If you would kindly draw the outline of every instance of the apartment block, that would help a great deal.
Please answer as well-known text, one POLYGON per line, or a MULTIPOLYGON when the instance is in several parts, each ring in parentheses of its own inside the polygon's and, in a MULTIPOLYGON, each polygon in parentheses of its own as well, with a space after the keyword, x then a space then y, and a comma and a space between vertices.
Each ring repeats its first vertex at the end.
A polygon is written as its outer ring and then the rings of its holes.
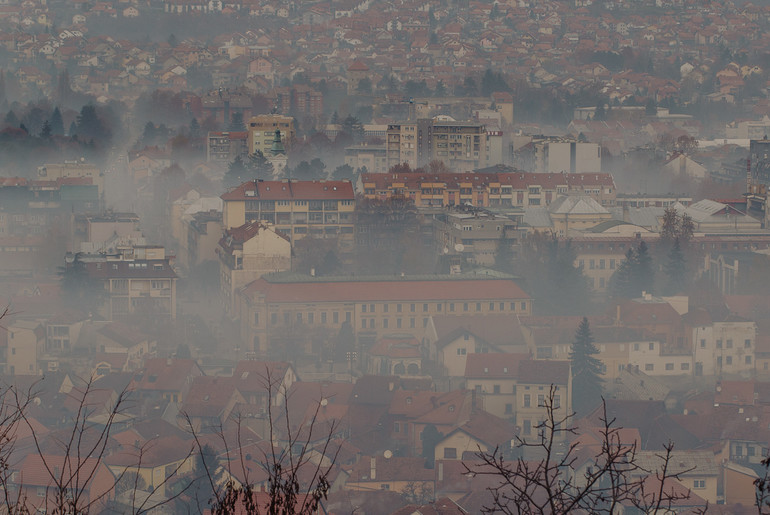
POLYGON ((294 123, 294 118, 287 116, 272 114, 254 116, 250 118, 248 123, 247 150, 250 155, 260 152, 265 155, 270 155, 275 136, 276 129, 280 131, 281 140, 286 151, 289 152, 296 135, 294 123))
POLYGON ((617 194, 612 174, 572 174, 562 173, 554 174, 521 172, 509 167, 496 166, 475 172, 430 174, 426 172, 393 173, 381 174, 366 173, 360 175, 357 189, 367 199, 385 199, 395 196, 405 196, 414 200, 416 205, 423 208, 469 205, 476 207, 510 207, 549 206, 558 196, 576 194, 589 196, 604 207, 613 206, 617 194))
POLYGON ((275 350, 289 335, 300 335, 295 343, 301 345, 308 344, 302 336, 316 328, 338 331, 344 322, 350 324, 361 345, 371 345, 379 338, 392 333, 408 334, 420 338, 427 327, 431 316, 443 314, 448 316, 459 315, 497 313, 515 313, 525 316, 531 314, 531 298, 511 279, 492 276, 462 275, 446 275, 410 277, 316 277, 269 273, 240 290, 241 334, 247 349, 252 345, 256 353, 265 354, 275 350))
POLYGON ((248 154, 248 137, 249 133, 245 131, 234 132, 222 131, 216 132, 209 132, 207 138, 207 162, 226 165, 232 162, 237 156, 244 157, 248 154))
POLYGON ((353 239, 353 212, 355 208, 355 195, 351 181, 300 181, 285 180, 281 181, 249 181, 221 196, 224 203, 223 224, 225 229, 240 227, 250 222, 265 222, 274 225, 275 230, 282 232, 292 241, 308 236, 320 238, 332 237, 339 238, 340 248, 344 251, 352 249, 353 239))

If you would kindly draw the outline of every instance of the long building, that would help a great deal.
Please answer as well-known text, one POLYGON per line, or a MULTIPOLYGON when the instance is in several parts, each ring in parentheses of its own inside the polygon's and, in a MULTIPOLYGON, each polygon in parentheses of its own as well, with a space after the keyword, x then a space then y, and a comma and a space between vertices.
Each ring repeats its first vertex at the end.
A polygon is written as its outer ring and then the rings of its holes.
POLYGON ((281 140, 286 151, 289 152, 296 135, 293 117, 275 114, 265 114, 252 117, 248 123, 247 149, 249 156, 260 152, 266 156, 270 154, 274 139, 276 130, 280 131, 281 140))
POLYGON ((614 206, 617 194, 612 174, 530 173, 501 166, 475 172, 431 174, 424 172, 374 174, 370 173, 361 174, 357 187, 366 199, 385 199, 395 196, 405 196, 414 200, 416 205, 423 208, 468 205, 476 207, 521 207, 550 205, 559 195, 577 194, 590 196, 604 207, 614 206))
POLYGON ((249 222, 267 222, 274 225, 275 229, 287 235, 292 242, 308 235, 321 238, 330 237, 339 237, 341 248, 346 251, 346 244, 351 248, 353 241, 353 213, 355 206, 355 195, 351 181, 284 181, 248 181, 221 196, 224 204, 223 211, 223 220, 224 230, 240 227, 249 222))
POLYGON ((463 275, 344 277, 314 277, 292 274, 268 274, 252 282, 239 292, 241 331, 245 349, 253 348, 258 355, 265 355, 276 351, 279 346, 299 345, 303 352, 314 329, 338 332, 344 323, 349 323, 361 346, 369 346, 384 334, 398 333, 420 337, 431 316, 503 313, 531 315, 532 300, 510 276, 463 275))

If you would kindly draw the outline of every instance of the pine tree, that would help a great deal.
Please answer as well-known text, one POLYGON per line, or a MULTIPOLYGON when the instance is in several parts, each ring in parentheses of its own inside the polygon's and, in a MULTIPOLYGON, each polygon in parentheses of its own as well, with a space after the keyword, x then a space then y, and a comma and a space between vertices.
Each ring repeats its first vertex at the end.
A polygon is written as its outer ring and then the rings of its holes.
POLYGON ((661 240, 668 243, 673 242, 679 232, 679 218, 677 212, 673 207, 665 208, 663 219, 660 235, 661 240))
POLYGON ((224 186, 227 188, 232 188, 240 185, 248 179, 249 172, 242 158, 239 154, 229 165, 226 173, 223 179, 224 186))
POLYGON ((245 131, 246 129, 243 118, 243 112, 234 112, 231 116, 230 124, 228 130, 234 132, 245 131))
POLYGON ((50 139, 52 134, 52 130, 50 121, 49 120, 45 120, 43 124, 43 126, 41 130, 40 137, 44 139, 50 139))
POLYGON ((611 278, 611 290, 613 297, 620 298, 630 298, 635 297, 633 280, 634 270, 636 266, 636 257, 633 249, 629 249, 626 254, 626 259, 621 263, 616 271, 611 278))
POLYGON ((681 249, 678 237, 668 254, 668 259, 665 267, 665 271, 668 279, 666 288, 669 295, 680 293, 687 283, 686 266, 684 255, 681 249))
POLYGON ((654 272, 652 262, 652 258, 646 243, 641 241, 636 251, 635 262, 632 271, 632 276, 633 292, 634 296, 638 296, 643 291, 652 293, 654 285, 654 272))
POLYGON ((51 131, 53 135, 64 135, 63 119, 58 105, 54 110, 50 119, 51 131))
POLYGON ((4 123, 9 126, 14 127, 16 127, 19 122, 18 118, 16 115, 13 110, 9 110, 6 115, 4 119, 4 123))
POLYGON ((594 344, 594 340, 590 330, 588 319, 584 317, 579 326, 575 336, 575 340, 571 348, 570 357, 572 372, 572 388, 573 408, 577 414, 586 414, 602 401, 602 362, 596 356, 599 352, 594 344))

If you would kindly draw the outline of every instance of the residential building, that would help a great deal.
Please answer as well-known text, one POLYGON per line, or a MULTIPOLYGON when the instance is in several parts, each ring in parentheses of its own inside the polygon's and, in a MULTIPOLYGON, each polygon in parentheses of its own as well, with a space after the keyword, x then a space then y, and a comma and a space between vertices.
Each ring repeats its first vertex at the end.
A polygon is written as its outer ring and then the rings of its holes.
POLYGON ((180 246, 180 261, 188 270, 203 263, 218 260, 217 249, 223 232, 222 223, 222 211, 213 211, 195 213, 189 217, 185 217, 184 221, 187 231, 187 244, 180 246))
POLYGON ((251 283, 239 291, 240 305, 241 334, 245 346, 259 353, 276 352, 279 339, 295 334, 302 346, 306 345, 307 331, 319 327, 338 331, 344 322, 350 324, 359 342, 370 345, 389 333, 403 333, 420 337, 432 316, 440 314, 452 316, 467 314, 512 313, 527 315, 531 313, 531 299, 512 279, 481 275, 453 275, 386 277, 315 277, 284 274, 269 274, 251 283))
POLYGON ((686 214, 693 220, 695 232, 706 233, 728 233, 732 234, 741 233, 758 234, 763 233, 761 221, 746 214, 729 205, 707 199, 703 199, 686 207, 677 204, 673 206, 677 211, 679 215, 686 214))
POLYGON ((98 197, 102 199, 104 185, 103 174, 97 166, 83 161, 72 160, 74 161, 65 161, 62 163, 49 163, 38 167, 38 176, 39 180, 48 181, 56 181, 60 179, 71 178, 90 179, 92 184, 96 186, 98 190, 98 197))
POLYGON ((141 315, 161 320, 172 321, 176 319, 176 286, 177 276, 171 264, 173 256, 167 256, 164 248, 160 246, 129 246, 116 248, 109 253, 89 254, 75 254, 67 253, 65 257, 65 270, 75 273, 82 271, 91 279, 104 283, 105 296, 100 309, 108 320, 122 320, 134 315, 141 315))
POLYGON ((251 117, 248 122, 247 152, 250 156, 259 152, 266 156, 270 155, 271 150, 274 141, 276 130, 280 131, 280 137, 286 151, 289 152, 296 136, 293 117, 274 114, 264 114, 251 117))
POLYGON ((419 341, 414 336, 407 334, 403 335, 393 334, 379 339, 367 352, 366 360, 367 372, 371 374, 391 376, 417 376, 423 374, 422 354, 419 341))
POLYGON ((753 375, 755 370, 755 352, 757 336, 757 328, 755 322, 741 318, 736 315, 721 315, 699 308, 689 313, 683 317, 687 337, 691 345, 695 375, 716 376, 741 374, 747 376, 753 375))
POLYGON ((553 233, 562 238, 568 237, 571 231, 579 231, 589 229, 612 219, 611 213, 590 196, 584 195, 559 196, 546 208, 553 227, 553 233))
POLYGON ((320 238, 337 238, 342 249, 351 250, 354 236, 353 227, 353 214, 355 207, 355 195, 351 181, 300 181, 285 180, 281 181, 249 181, 221 196, 224 203, 223 212, 223 221, 224 229, 232 229, 251 222, 258 222, 274 224, 274 229, 284 234, 292 241, 308 236, 320 238))
POLYGON ((353 168, 354 171, 360 170, 364 170, 369 173, 386 173, 389 169, 387 157, 387 153, 385 145, 376 145, 363 144, 345 148, 345 163, 353 168))
POLYGON ((435 472, 431 469, 424 468, 424 458, 414 457, 397 457, 390 453, 386 456, 362 457, 353 467, 344 488, 353 491, 363 491, 382 490, 405 494, 409 488, 428 493, 434 492, 435 480, 435 472))
POLYGON ((195 360, 189 359, 155 358, 149 358, 145 360, 144 366, 133 375, 129 388, 142 398, 150 398, 159 397, 169 402, 178 403, 183 402, 195 377, 205 375, 195 360))
POLYGON ((220 131, 218 132, 209 132, 207 138, 207 162, 221 164, 226 166, 234 161, 236 157, 246 158, 248 153, 248 137, 249 133, 245 131, 232 132, 228 131, 220 131))
MULTIPOLYGON (((459 255, 464 257, 468 262, 482 266, 491 266, 495 264, 496 256, 503 244, 511 247, 520 241, 521 233, 518 222, 511 217, 499 215, 478 209, 456 208, 444 213, 440 214, 433 218, 435 237, 435 242, 439 252, 445 255, 459 255)), ((512 248, 508 248, 508 256, 512 252, 512 248)))
POLYGON ((219 281, 221 294, 228 312, 235 313, 236 291, 251 282, 267 273, 291 270, 291 245, 287 236, 274 230, 273 225, 254 222, 250 222, 239 227, 225 230, 223 235, 220 239, 216 251, 219 257, 219 281))
POLYGON ((7 332, 6 365, 6 372, 12 375, 37 375, 43 372, 40 367, 39 360, 43 357, 45 346, 45 328, 39 321, 29 320, 16 320, 3 329, 7 332))
POLYGON ((563 172, 585 174, 596 174, 602 171, 602 154, 600 144, 575 141, 545 141, 535 142, 535 171, 541 173, 558 173, 563 172))
POLYGON ((406 163, 413 168, 423 166, 434 160, 442 161, 450 168, 465 171, 481 168, 499 163, 492 160, 488 140, 488 135, 484 125, 476 122, 459 122, 445 115, 429 119, 420 119, 415 122, 398 123, 388 125, 386 140, 387 160, 388 168, 400 164, 406 163))
POLYGON ((434 449, 435 458, 442 460, 473 460, 479 452, 486 453, 496 450, 504 455, 515 446, 516 428, 511 422, 482 410, 478 409, 471 413, 469 420, 443 436, 434 449))
POLYGON ((511 168, 499 166, 475 172, 431 174, 427 172, 419 172, 378 174, 364 173, 359 177, 356 189, 367 199, 386 199, 393 196, 403 196, 413 199, 418 208, 430 208, 460 205, 470 205, 474 207, 495 208, 537 206, 548 206, 561 195, 588 195, 605 208, 615 204, 616 188, 611 174, 539 174, 517 171, 511 168))

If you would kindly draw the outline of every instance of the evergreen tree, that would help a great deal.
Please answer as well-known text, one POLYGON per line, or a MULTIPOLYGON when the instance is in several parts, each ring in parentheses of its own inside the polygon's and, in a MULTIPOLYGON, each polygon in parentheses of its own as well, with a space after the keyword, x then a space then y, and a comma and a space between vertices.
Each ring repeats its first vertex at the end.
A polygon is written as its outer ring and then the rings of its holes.
POLYGON ((100 140, 109 138, 109 132, 98 115, 95 106, 89 104, 82 107, 77 119, 77 133, 80 138, 100 140))
POLYGON ((77 125, 75 121, 71 122, 67 135, 71 137, 76 137, 77 135, 77 125))
POLYGON ((9 126, 11 127, 15 127, 18 125, 19 121, 18 117, 16 115, 13 110, 9 110, 4 119, 4 123, 9 126))
POLYGON ((694 232, 695 226, 693 219, 687 213, 683 213, 680 219, 679 228, 678 238, 682 244, 687 245, 693 236, 694 232))
POLYGON ((636 257, 633 249, 628 249, 625 260, 621 263, 616 271, 611 278, 611 288, 612 296, 616 298, 631 298, 635 296, 634 291, 633 276, 636 263, 636 257))
POLYGON ((663 219, 660 235, 661 240, 667 243, 672 243, 679 232, 679 218, 677 212, 673 207, 665 208, 663 219))
POLYGON ((250 179, 251 177, 242 157, 239 155, 229 164, 228 169, 223 178, 223 184, 227 189, 236 187, 250 179))
POLYGON ((70 78, 67 70, 66 69, 58 76, 55 96, 55 100, 61 104, 67 105, 72 100, 73 94, 70 83, 70 78))
POLYGON ((47 120, 45 120, 41 129, 40 137, 44 139, 50 139, 52 134, 51 123, 47 120))
POLYGON ((444 436, 433 424, 427 424, 420 435, 422 442, 422 456, 426 461, 426 468, 433 469, 435 458, 435 448, 444 436))
POLYGON ((687 283, 686 268, 686 262, 680 244, 679 239, 677 238, 668 254, 668 259, 665 268, 665 272, 668 280, 666 290, 669 295, 680 293, 687 283))
POLYGON ((643 290, 652 294, 654 285, 654 271, 651 256, 647 244, 642 240, 637 247, 634 266, 632 270, 632 279, 634 292, 634 296, 638 296, 643 290))
POLYGON ((602 369, 602 362, 596 356, 599 352, 594 344, 594 340, 590 330, 588 319, 584 317, 579 326, 570 353, 570 357, 572 373, 572 384, 573 406, 574 411, 579 414, 586 414, 601 402, 603 381, 601 377, 602 369))
POLYGON ((273 165, 264 155, 261 151, 257 151, 252 155, 248 156, 244 163, 251 175, 250 179, 271 179, 274 173, 274 169, 273 165))
POLYGON ((193 118, 190 123, 189 129, 190 133, 190 137, 193 139, 196 139, 200 137, 201 128, 197 118, 193 118))
POLYGON ((234 112, 231 116, 230 124, 228 130, 235 132, 245 131, 246 129, 243 119, 243 112, 234 112))
POLYGON ((50 119, 51 133, 54 135, 64 135, 63 119, 58 105, 54 110, 50 119))

